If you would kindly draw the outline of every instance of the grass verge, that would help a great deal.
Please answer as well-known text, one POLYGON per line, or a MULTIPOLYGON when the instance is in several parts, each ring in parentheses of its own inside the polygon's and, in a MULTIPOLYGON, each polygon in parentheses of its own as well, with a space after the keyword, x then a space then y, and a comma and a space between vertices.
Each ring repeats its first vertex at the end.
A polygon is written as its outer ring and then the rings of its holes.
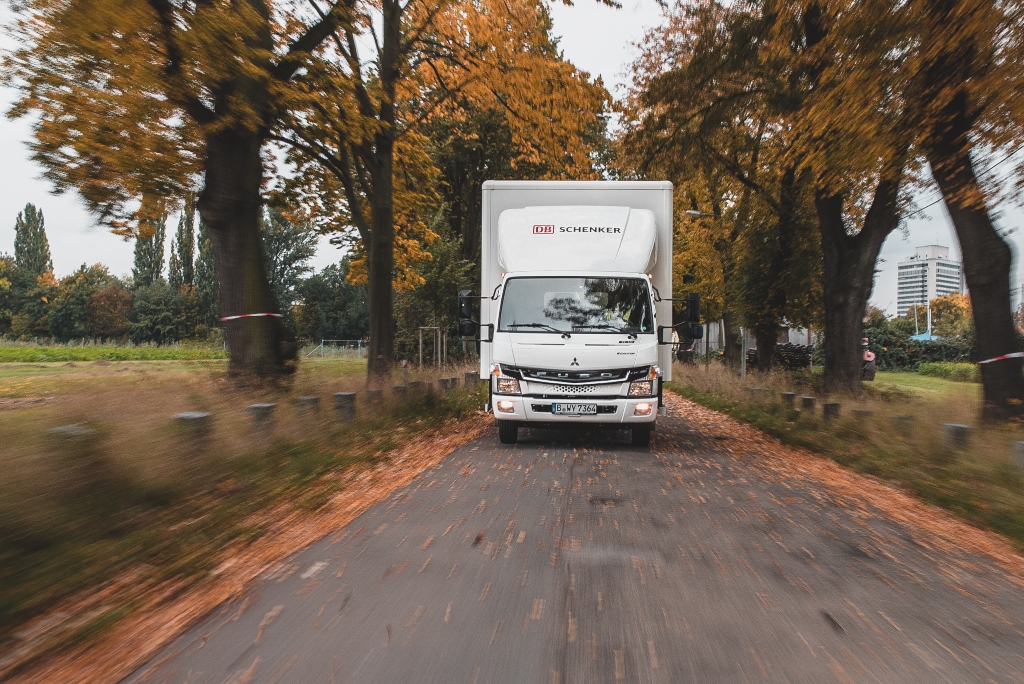
POLYGON ((38 347, 0 346, 0 363, 33 363, 111 361, 183 361, 221 359, 227 359, 227 352, 222 349, 212 349, 197 347, 112 347, 94 346, 72 347, 55 346, 51 347, 38 347))
POLYGON ((749 377, 745 387, 735 374, 714 366, 709 370, 677 367, 673 370, 675 381, 665 386, 673 392, 752 426, 789 444, 821 454, 852 470, 890 481, 922 500, 946 509, 978 526, 1005 535, 1020 551, 1024 548, 1024 478, 1013 462, 1014 441, 1024 440, 1021 425, 981 426, 976 423, 980 408, 977 392, 945 393, 934 387, 921 389, 891 381, 868 389, 859 401, 834 399, 842 404, 839 418, 827 422, 822 419, 822 397, 816 399, 816 410, 800 410, 801 395, 814 395, 816 378, 782 373, 749 377), (954 450, 946 448, 942 423, 975 424, 968 447, 954 450), (781 391, 796 391, 796 408, 790 408, 781 398, 781 391), (756 385, 762 392, 749 390, 756 385))
MULTIPOLYGON (((472 414, 485 400, 477 391, 460 389, 446 395, 390 396, 387 392, 377 405, 360 405, 355 421, 342 424, 335 419, 330 392, 363 390, 364 364, 327 361, 306 366, 291 386, 239 390, 219 371, 202 364, 189 368, 120 373, 115 365, 97 380, 95 368, 70 379, 52 403, 0 412, 0 442, 11 446, 0 457, 6 476, 0 483, 0 679, 34 663, 31 655, 92 639, 134 612, 133 588, 171 582, 186 586, 212 574, 227 549, 244 548, 262 537, 274 522, 265 512, 282 506, 297 513, 318 511, 349 485, 352 473, 379 465, 391 449, 449 420, 472 414), (53 614, 56 606, 73 617, 76 611, 67 607, 89 592, 111 596, 82 612, 83 619, 67 618, 56 632, 37 616, 53 614), (186 410, 211 411, 213 423, 203 436, 192 435, 170 421, 171 414, 186 410), (277 403, 273 428, 255 431, 245 406, 263 402, 277 403), (317 413, 304 412, 292 402, 297 396, 319 396, 323 405, 317 413), (67 424, 88 425, 89 433, 59 436, 47 430, 67 424), (111 578, 130 576, 130 586, 112 587, 111 578)), ((27 378, 46 387, 52 378, 27 378)))

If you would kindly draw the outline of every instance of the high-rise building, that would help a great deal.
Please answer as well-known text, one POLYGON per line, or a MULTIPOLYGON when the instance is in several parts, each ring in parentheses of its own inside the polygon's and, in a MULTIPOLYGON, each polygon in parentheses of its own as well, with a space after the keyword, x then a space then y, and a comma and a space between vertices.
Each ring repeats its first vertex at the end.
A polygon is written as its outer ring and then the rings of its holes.
POLYGON ((949 259, 949 247, 937 245, 917 247, 914 255, 898 264, 898 280, 897 307, 898 315, 904 315, 913 305, 925 305, 932 299, 954 293, 960 294, 964 292, 963 272, 960 263, 949 259))

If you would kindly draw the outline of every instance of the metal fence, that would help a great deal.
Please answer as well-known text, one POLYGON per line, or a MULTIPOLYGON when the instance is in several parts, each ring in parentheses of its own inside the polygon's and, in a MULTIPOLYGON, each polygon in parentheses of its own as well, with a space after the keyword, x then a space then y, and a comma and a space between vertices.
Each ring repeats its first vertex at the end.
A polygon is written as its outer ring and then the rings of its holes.
POLYGON ((315 357, 322 358, 366 358, 366 354, 367 344, 365 340, 333 340, 323 339, 319 344, 304 353, 305 358, 315 357))

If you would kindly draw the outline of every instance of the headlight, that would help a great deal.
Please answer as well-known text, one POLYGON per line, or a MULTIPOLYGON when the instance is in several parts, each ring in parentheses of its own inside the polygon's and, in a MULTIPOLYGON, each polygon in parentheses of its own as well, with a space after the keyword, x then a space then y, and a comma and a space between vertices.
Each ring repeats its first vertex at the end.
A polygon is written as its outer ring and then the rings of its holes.
POLYGON ((628 396, 633 397, 646 397, 653 396, 654 392, 654 380, 650 379, 644 380, 631 381, 628 392, 628 396))
POLYGON ((521 390, 519 380, 515 378, 505 377, 496 377, 496 393, 501 394, 520 394, 521 390))

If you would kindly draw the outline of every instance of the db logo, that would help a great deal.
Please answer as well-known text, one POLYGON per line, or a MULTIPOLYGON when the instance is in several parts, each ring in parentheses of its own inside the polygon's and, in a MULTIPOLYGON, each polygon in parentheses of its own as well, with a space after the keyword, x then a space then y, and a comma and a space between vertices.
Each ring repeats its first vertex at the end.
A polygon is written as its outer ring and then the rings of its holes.
POLYGON ((554 234, 554 225, 533 225, 533 234, 554 234))

